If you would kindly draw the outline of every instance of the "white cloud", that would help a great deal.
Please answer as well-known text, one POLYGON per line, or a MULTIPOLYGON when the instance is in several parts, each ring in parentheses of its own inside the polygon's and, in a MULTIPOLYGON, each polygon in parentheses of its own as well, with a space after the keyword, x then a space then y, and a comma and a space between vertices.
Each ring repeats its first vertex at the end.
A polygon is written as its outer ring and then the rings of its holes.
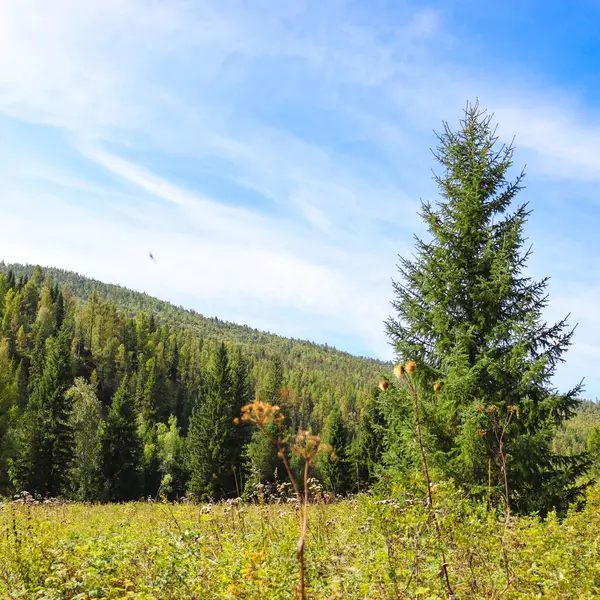
MULTIPOLYGON (((398 2, 394 19, 345 1, 259 3, 134 0, 74 1, 3 0, 0 24, 0 113, 66 131, 61 148, 80 151, 92 167, 112 176, 110 185, 66 158, 38 149, 33 135, 0 168, 0 204, 10 232, 0 242, 3 258, 68 267, 178 301, 214 308, 213 314, 264 324, 274 330, 348 333, 385 358, 389 356, 381 322, 388 315, 395 254, 410 252, 412 230, 421 232, 417 196, 430 197, 434 190, 429 179, 431 132, 445 118, 453 123, 466 100, 478 97, 496 116, 504 140, 516 135, 520 156, 528 160, 533 183, 598 181, 600 118, 572 96, 538 80, 534 86, 521 74, 507 86, 504 72, 497 78, 473 65, 452 62, 452 48, 460 43, 447 28, 443 9, 413 9, 398 2), (297 105, 304 107, 298 119, 311 117, 311 109, 336 116, 327 138, 316 124, 308 134, 295 127, 294 116, 272 117, 297 105), (224 186, 215 191, 200 176, 193 178, 195 166, 224 186), (174 177, 170 164, 186 163, 188 176, 174 177), (339 149, 357 143, 363 150, 354 155, 339 149), (158 265, 146 259, 150 248, 158 255, 158 265), (252 193, 261 197, 260 206, 248 199, 252 193)), ((578 356, 593 356, 593 340, 586 336, 575 350, 578 356)), ((581 307, 581 322, 593 325, 591 312, 581 307)), ((570 291, 556 305, 577 304, 570 291)), ((566 286, 583 276, 575 271, 566 286)), ((540 248, 549 257, 550 243, 540 248)))

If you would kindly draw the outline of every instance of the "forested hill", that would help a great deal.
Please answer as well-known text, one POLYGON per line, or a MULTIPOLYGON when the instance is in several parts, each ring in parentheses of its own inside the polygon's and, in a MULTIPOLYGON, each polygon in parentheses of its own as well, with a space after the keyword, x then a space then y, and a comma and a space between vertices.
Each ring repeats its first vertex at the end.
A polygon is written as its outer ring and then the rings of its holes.
MULTIPOLYGON (((339 361, 351 365, 359 377, 377 378, 382 369, 388 369, 391 363, 348 353, 327 345, 319 344, 305 340, 283 337, 276 334, 257 330, 251 327, 221 320, 217 317, 206 317, 192 309, 188 309, 153 297, 143 292, 134 291, 123 286, 105 283, 67 270, 50 267, 41 267, 42 277, 49 276, 53 282, 61 287, 68 286, 74 297, 86 302, 94 291, 101 300, 110 300, 119 309, 125 311, 131 316, 143 311, 149 315, 153 315, 159 323, 168 323, 178 328, 187 330, 208 339, 229 342, 262 349, 257 356, 264 357, 275 353, 292 362, 307 360, 312 363, 332 366, 334 370, 341 366, 339 361)), ((37 266, 0 262, 0 272, 6 275, 12 270, 17 280, 22 278, 31 279, 37 266)))
MULTIPOLYGON (((271 481, 279 460, 262 440, 235 433, 233 422, 243 405, 257 397, 284 407, 290 433, 302 427, 335 439, 337 445, 353 452, 353 485, 370 479, 378 443, 374 436, 374 400, 380 375, 391 365, 306 341, 294 340, 213 319, 119 286, 104 284, 64 270, 0 263, 0 439, 0 493, 21 489, 54 494, 67 492, 78 497, 129 498, 141 490, 154 495, 166 474, 181 494, 189 483, 198 496, 234 493, 239 482, 232 478, 233 469, 242 480, 271 481), (131 439, 140 457, 134 471, 143 475, 139 490, 110 489, 129 479, 110 470, 123 460, 111 445, 115 439, 127 439, 126 423, 137 428, 131 439), (118 455, 101 458, 97 454, 92 471, 89 463, 72 469, 72 457, 82 456, 77 447, 92 435, 86 430, 90 409, 96 416, 96 428, 105 436, 106 452, 118 455), (188 452, 161 465, 161 443, 174 444, 180 434, 203 456, 188 452), (64 469, 56 457, 48 465, 44 461, 49 452, 66 456, 64 469), (97 488, 90 492, 92 478, 97 488)), ((347 489, 351 482, 339 482, 338 490, 347 489)), ((339 472, 347 472, 344 460, 339 461, 339 472)), ((97 439, 96 453, 103 443, 97 439)))
MULTIPOLYGON (((329 346, 308 341, 288 338, 258 330, 248 326, 221 320, 217 317, 206 317, 193 310, 184 308, 153 297, 143 292, 137 292, 122 286, 103 282, 74 272, 52 267, 41 267, 43 277, 48 276, 61 287, 67 285, 75 298, 82 300, 88 300, 94 290, 100 299, 112 301, 119 309, 126 311, 132 316, 141 311, 153 316, 161 323, 168 322, 207 338, 244 344, 262 344, 267 352, 292 352, 292 357, 301 358, 297 346, 301 346, 306 351, 318 355, 317 361, 332 363, 332 358, 352 361, 361 372, 366 368, 369 373, 378 372, 390 364, 383 361, 351 354, 329 346)), ((0 272, 6 275, 12 270, 17 280, 24 277, 30 280, 37 266, 0 262, 0 272)))

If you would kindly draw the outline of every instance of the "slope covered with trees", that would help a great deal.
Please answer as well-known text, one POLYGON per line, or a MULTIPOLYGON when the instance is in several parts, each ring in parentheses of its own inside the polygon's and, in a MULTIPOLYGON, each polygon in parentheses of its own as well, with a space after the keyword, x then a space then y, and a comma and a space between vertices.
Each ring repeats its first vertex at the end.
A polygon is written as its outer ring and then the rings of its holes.
POLYGON ((200 497, 219 497, 242 493, 248 482, 274 481, 279 459, 262 437, 232 423, 243 405, 258 397, 283 404, 290 432, 302 427, 318 432, 337 419, 336 437, 340 455, 353 457, 353 477, 339 492, 350 490, 373 478, 374 463, 361 459, 359 446, 364 443, 374 400, 373 387, 385 363, 348 354, 329 347, 280 337, 203 316, 118 286, 106 285, 62 270, 0 264, 0 434, 0 495, 22 490, 43 494, 120 500, 163 492, 180 496, 188 490, 200 497))

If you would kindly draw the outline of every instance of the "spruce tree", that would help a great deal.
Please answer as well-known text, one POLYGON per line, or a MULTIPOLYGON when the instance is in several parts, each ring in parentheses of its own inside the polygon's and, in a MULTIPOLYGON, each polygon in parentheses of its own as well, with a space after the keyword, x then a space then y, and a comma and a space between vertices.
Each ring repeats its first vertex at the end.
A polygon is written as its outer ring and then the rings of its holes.
POLYGON ((12 365, 9 355, 8 341, 4 340, 0 342, 0 497, 5 495, 10 491, 9 465, 14 458, 15 449, 14 428, 18 414, 18 390, 12 370, 12 365))
POLYGON ((50 336, 46 343, 46 358, 43 370, 33 389, 23 420, 22 443, 22 453, 20 459, 20 482, 26 491, 44 494, 57 495, 66 491, 73 454, 73 431, 70 419, 72 404, 66 394, 71 378, 71 370, 69 332, 63 329, 56 338, 50 336))
POLYGON ((113 501, 125 501, 134 499, 140 494, 140 475, 139 471, 140 455, 140 442, 137 431, 136 414, 130 391, 128 378, 125 377, 113 398, 103 429, 101 439, 101 457, 106 499, 113 501))
POLYGON ((189 490, 196 498, 212 498, 218 495, 230 495, 236 491, 233 465, 231 461, 237 440, 238 432, 233 420, 236 416, 233 392, 232 378, 226 346, 222 342, 217 347, 212 359, 203 396, 199 399, 191 417, 188 435, 188 451, 190 474, 189 490))
MULTIPOLYGON (((401 257, 398 268, 402 280, 394 282, 396 315, 387 321, 387 330, 400 361, 415 360, 418 366, 415 376, 422 398, 422 419, 433 464, 475 493, 485 494, 490 471, 494 487, 503 481, 501 452, 505 455, 512 508, 525 512, 565 508, 582 491, 576 482, 587 466, 585 457, 558 457, 551 452, 551 439, 557 426, 572 415, 578 404, 579 385, 561 395, 552 386, 552 375, 570 344, 573 332, 565 320, 548 325, 541 316, 547 304, 547 279, 533 281, 524 271, 532 248, 524 249, 524 226, 530 213, 526 204, 514 205, 515 198, 522 187, 523 171, 510 181, 509 172, 513 162, 513 147, 499 144, 489 116, 476 104, 467 106, 459 128, 454 132, 446 123, 434 156, 442 170, 435 178, 441 198, 434 204, 423 202, 421 215, 428 227, 427 239, 416 239, 416 251, 412 258, 401 257), (499 442, 499 431, 506 425, 502 446, 499 442)), ((399 456, 411 457, 412 434, 403 435, 401 425, 395 439, 399 456)), ((404 421, 403 410, 396 405, 396 420, 404 421)), ((391 415, 391 402, 382 405, 391 415)))
POLYGON ((57 288, 55 303, 54 308, 56 324, 56 328, 61 328, 65 317, 65 311, 66 313, 64 298, 62 291, 57 288))
POLYGON ((18 396, 18 406, 21 413, 25 410, 28 400, 29 395, 28 392, 28 377, 27 368, 25 364, 25 359, 20 359, 15 372, 15 384, 18 396))
POLYGON ((317 462, 318 471, 326 485, 333 494, 340 495, 347 493, 351 482, 351 466, 348 455, 349 434, 346 425, 343 423, 339 407, 336 403, 327 418, 321 437, 322 441, 332 447, 334 453, 323 453, 319 455, 317 462))
POLYGON ((14 273, 12 269, 10 269, 7 276, 6 286, 7 290, 8 290, 12 289, 16 287, 16 281, 14 273))
POLYGON ((139 410, 145 419, 166 422, 169 415, 168 408, 168 401, 166 385, 164 374, 157 363, 157 358, 153 357, 148 360, 146 364, 146 378, 144 388, 141 397, 139 410))
MULTIPOLYGON (((236 417, 241 414, 242 407, 252 402, 253 394, 253 387, 249 369, 248 362, 242 355, 241 351, 238 347, 234 353, 231 362, 232 384, 232 414, 236 417)), ((251 436, 251 432, 248 424, 240 423, 235 428, 233 432, 234 438, 234 443, 232 444, 229 459, 233 469, 235 477, 236 492, 240 495, 243 490, 243 475, 245 459, 243 452, 251 436)))
POLYGON ((141 452, 139 465, 142 485, 141 488, 144 496, 157 497, 161 486, 160 461, 158 453, 157 424, 153 421, 145 418, 139 413, 137 420, 138 424, 137 433, 140 444, 141 452))
MULTIPOLYGON (((245 450, 246 457, 250 467, 251 479, 250 483, 261 483, 273 481, 275 472, 281 473, 285 470, 283 464, 277 453, 277 448, 262 429, 256 428, 245 450)), ((284 373, 281 358, 276 355, 269 360, 264 376, 257 389, 257 398, 262 401, 274 405, 280 405, 282 401, 281 395, 283 384, 284 373)), ((267 426, 271 435, 276 435, 277 431, 274 423, 267 426)), ((289 416, 284 405, 283 410, 286 417, 285 428, 289 427, 289 416)))

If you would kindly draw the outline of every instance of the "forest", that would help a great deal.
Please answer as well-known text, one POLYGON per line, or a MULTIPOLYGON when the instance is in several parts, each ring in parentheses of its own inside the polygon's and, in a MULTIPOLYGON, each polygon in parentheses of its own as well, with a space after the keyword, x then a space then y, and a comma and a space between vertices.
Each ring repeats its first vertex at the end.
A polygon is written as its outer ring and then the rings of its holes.
POLYGON ((1 263, 0 273, 0 493, 6 538, 0 544, 0 554, 11 567, 0 571, 0 590, 40 598, 449 598, 591 598, 600 595, 597 530, 600 462, 600 408, 584 396, 581 382, 562 392, 552 385, 557 365, 566 360, 575 330, 566 319, 550 324, 542 317, 549 301, 546 278, 535 282, 526 272, 531 250, 524 247, 529 208, 516 200, 524 184, 524 172, 513 173, 514 146, 499 143, 490 116, 476 104, 468 104, 457 131, 444 124, 435 153, 439 199, 420 205, 428 236, 416 239, 413 255, 399 258, 391 315, 383 325, 394 348, 395 362, 386 363, 212 319, 142 294, 58 269, 1 263))
POLYGON ((325 433, 340 447, 340 466, 352 461, 352 477, 340 484, 336 475, 330 484, 340 494, 367 484, 372 477, 376 454, 362 451, 372 443, 374 389, 384 364, 311 343, 285 339, 203 317, 116 286, 106 286, 65 271, 1 264, 0 301, 3 308, 0 365, 2 376, 2 434, 0 494, 7 495, 24 490, 37 494, 82 499, 126 500, 147 496, 183 497, 189 491, 201 498, 223 498, 241 494, 251 484, 272 482, 278 467, 276 454, 248 429, 232 424, 240 409, 257 395, 267 401, 283 398, 292 430, 302 427, 325 433))

